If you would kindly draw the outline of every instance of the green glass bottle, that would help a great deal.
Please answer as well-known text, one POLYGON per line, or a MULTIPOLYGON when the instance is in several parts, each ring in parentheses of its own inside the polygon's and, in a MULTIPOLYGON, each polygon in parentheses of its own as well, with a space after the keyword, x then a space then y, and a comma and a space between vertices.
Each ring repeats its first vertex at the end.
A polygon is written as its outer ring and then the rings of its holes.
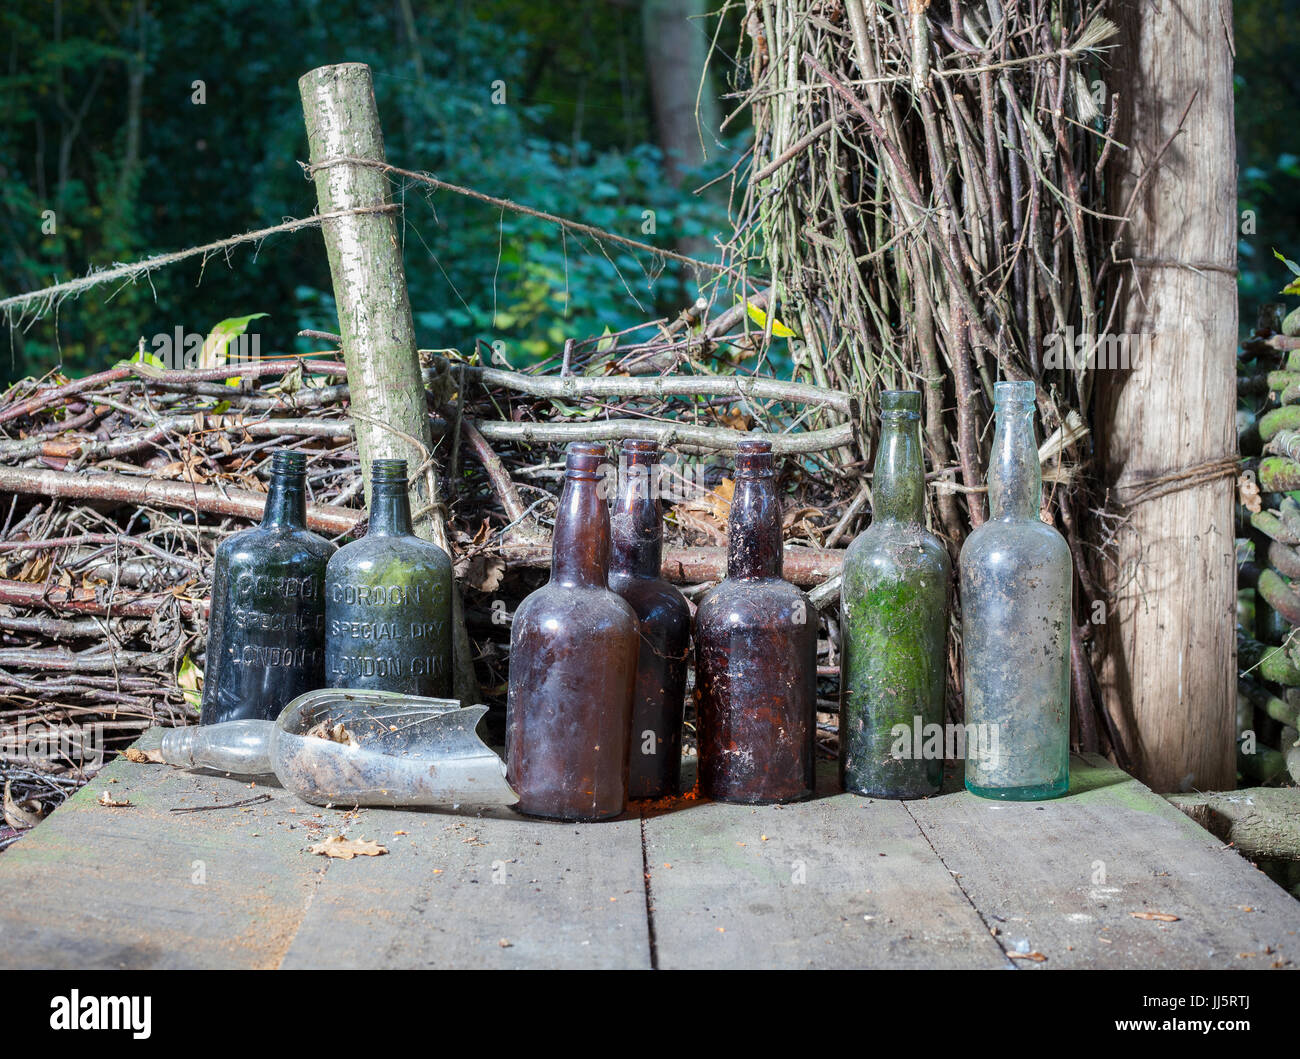
POLYGON ((326 676, 329 687, 387 691, 429 697, 450 697, 452 690, 451 626, 452 563, 443 548, 413 535, 405 459, 375 459, 371 466, 371 498, 368 535, 337 550, 326 570, 326 676))
POLYGON ((851 543, 843 564, 841 594, 840 772, 844 788, 857 794, 904 799, 936 794, 942 781, 944 742, 942 735, 946 681, 946 647, 951 563, 944 545, 925 528, 924 470, 919 426, 921 395, 918 391, 885 391, 881 396, 881 434, 873 475, 873 517, 871 525, 851 543))

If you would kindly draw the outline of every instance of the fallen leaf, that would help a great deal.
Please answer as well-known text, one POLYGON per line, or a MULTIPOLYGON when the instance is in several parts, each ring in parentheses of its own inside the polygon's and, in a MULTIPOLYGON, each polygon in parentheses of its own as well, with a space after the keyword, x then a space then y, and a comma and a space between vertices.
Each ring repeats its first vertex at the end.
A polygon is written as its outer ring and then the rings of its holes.
POLYGON ((1237 481, 1239 501, 1246 509, 1253 513, 1259 513, 1262 509, 1262 503, 1259 486, 1257 482, 1253 471, 1245 471, 1239 477, 1237 481))
POLYGON ((374 841, 362 839, 345 839, 340 834, 328 837, 324 842, 308 847, 310 853, 331 858, 350 860, 357 856, 378 856, 387 854, 388 850, 374 841))
POLYGON ((107 807, 117 808, 126 807, 131 807, 132 803, 128 800, 117 800, 112 798, 107 791, 103 791, 98 800, 98 804, 107 807))
POLYGON ((1152 912, 1133 912, 1129 914, 1133 918, 1143 920, 1165 922, 1174 922, 1179 921, 1180 917, 1168 913, 1152 912))
POLYGON ((160 751, 157 749, 142 750, 135 747, 130 747, 123 753, 127 760, 136 763, 165 763, 160 751))
POLYGON ((1008 957, 1012 959, 1029 960, 1036 962, 1046 962, 1047 957, 1039 951, 1033 951, 1028 953, 1012 952, 1007 953, 1008 957))
POLYGON ((39 802, 29 799, 21 803, 16 802, 11 795, 11 782, 6 779, 3 798, 3 816, 5 823, 16 830, 27 830, 41 822, 45 814, 39 802))

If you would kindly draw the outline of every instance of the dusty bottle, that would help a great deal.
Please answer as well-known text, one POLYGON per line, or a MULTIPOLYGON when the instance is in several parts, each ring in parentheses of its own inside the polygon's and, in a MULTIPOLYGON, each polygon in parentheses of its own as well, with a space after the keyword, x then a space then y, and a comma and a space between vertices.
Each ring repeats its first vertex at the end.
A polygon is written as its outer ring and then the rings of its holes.
POLYGON ((299 695, 325 686, 324 584, 326 565, 335 548, 328 540, 306 529, 305 454, 279 450, 272 455, 272 471, 261 525, 229 536, 218 548, 214 559, 210 617, 200 721, 203 725, 243 719, 275 719, 286 704, 299 695))
POLYGON ((610 518, 599 475, 607 453, 602 445, 575 442, 568 447, 566 475, 555 519, 551 580, 520 603, 512 623, 507 710, 507 779, 519 796, 518 810, 529 815, 568 820, 596 820, 618 815, 626 808, 629 735, 639 642, 637 617, 630 605, 607 587, 610 546, 610 518))
POLYGON ((690 609, 679 591, 660 577, 663 527, 658 488, 660 470, 658 445, 653 441, 630 440, 623 443, 619 489, 611 521, 612 548, 608 586, 630 604, 639 621, 640 642, 629 749, 629 798, 657 798, 677 794, 679 786, 684 695, 690 635, 690 609))
POLYGON ((967 729, 965 782, 968 790, 983 797, 1031 801, 1063 794, 1068 790, 1069 680, 1072 562, 1068 544, 1054 528, 1040 521, 1041 472, 1034 432, 1035 383, 1001 382, 995 386, 996 427, 987 480, 991 518, 967 538, 959 559, 963 639, 963 680, 967 729))
POLYGON ((700 793, 716 800, 747 803, 785 802, 811 796, 814 790, 817 612, 805 594, 783 579, 782 509, 775 488, 770 442, 749 440, 739 444, 735 464, 735 485, 729 520, 727 577, 703 598, 696 615, 696 698, 698 713, 700 793))
POLYGON ((871 526, 856 538, 846 553, 842 574, 840 617, 841 627, 840 773, 845 790, 885 798, 915 798, 936 794, 942 782, 948 595, 952 567, 945 546, 925 528, 925 487, 919 423, 921 396, 917 391, 885 391, 881 396, 882 429, 873 475, 873 516, 871 526))
POLYGON ((443 548, 413 535, 405 459, 375 459, 371 466, 371 497, 367 535, 339 549, 329 563, 326 576, 326 674, 328 687, 366 689, 437 698, 452 694, 451 640, 452 563, 443 548))

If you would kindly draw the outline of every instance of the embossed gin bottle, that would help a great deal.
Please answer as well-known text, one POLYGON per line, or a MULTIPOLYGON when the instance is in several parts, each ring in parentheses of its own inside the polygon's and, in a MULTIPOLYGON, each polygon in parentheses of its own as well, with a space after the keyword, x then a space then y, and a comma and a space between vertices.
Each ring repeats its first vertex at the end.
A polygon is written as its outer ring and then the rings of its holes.
POLYGON ((608 586, 630 604, 639 619, 640 642, 629 749, 629 798, 658 798, 676 794, 679 787, 684 694, 690 637, 690 611, 682 594, 660 577, 663 525, 659 491, 659 449, 654 441, 630 440, 623 443, 619 489, 611 521, 612 548, 608 586))
POLYGON ((450 697, 452 690, 451 629, 452 563, 443 548, 413 535, 409 502, 406 460, 377 458, 371 464, 371 498, 367 536, 340 548, 329 563, 326 580, 326 667, 328 687, 378 690, 432 697, 450 697))
POLYGON ((555 521, 551 580, 519 605, 512 622, 507 710, 507 779, 519 797, 517 808, 525 814, 567 820, 598 820, 623 813, 627 798, 628 744, 639 642, 637 617, 630 605, 607 587, 610 546, 610 517, 599 479, 606 454, 604 445, 575 442, 568 447, 566 474, 555 521))
POLYGON ((273 452, 271 476, 261 525, 229 536, 218 548, 214 560, 210 618, 200 719, 202 725, 242 719, 275 719, 289 700, 325 685, 324 587, 326 564, 335 549, 331 543, 306 528, 305 455, 298 452, 273 452))
POLYGON ((716 800, 751 804, 792 801, 813 795, 818 612, 806 595, 782 578, 783 551, 780 503, 775 487, 770 443, 749 439, 739 444, 735 467, 735 487, 729 520, 727 577, 703 598, 696 615, 696 695, 699 731, 699 783, 701 793, 716 800))
POLYGON ((919 423, 921 394, 915 391, 885 391, 881 397, 882 428, 873 479, 873 520, 849 547, 843 566, 840 611, 841 633, 840 768, 844 788, 855 793, 888 798, 917 798, 937 793, 943 777, 943 740, 932 737, 944 722, 948 605, 951 565, 945 546, 925 528, 924 473, 919 423))
POLYGON ((1033 381, 998 383, 995 388, 996 427, 987 480, 991 518, 966 539, 959 561, 963 640, 963 680, 967 728, 965 782, 971 793, 990 798, 1030 800, 1054 797, 1068 791, 1069 680, 1072 562, 1068 544, 1054 528, 1040 521, 1041 473, 1034 432, 1035 386, 1033 381))

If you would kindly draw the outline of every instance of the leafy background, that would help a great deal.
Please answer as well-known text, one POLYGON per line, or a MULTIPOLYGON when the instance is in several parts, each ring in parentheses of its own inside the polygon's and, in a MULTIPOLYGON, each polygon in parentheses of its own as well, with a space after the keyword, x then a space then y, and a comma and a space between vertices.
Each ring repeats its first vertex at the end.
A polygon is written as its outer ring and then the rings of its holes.
MULTIPOLYGON (((652 122, 643 18, 633 0, 488 0, 429 3, 401 0, 369 5, 320 0, 283 4, 236 0, 199 4, 169 0, 9 0, 0 15, 5 61, 0 81, 0 292, 11 295, 84 273, 89 268, 190 246, 312 212, 315 193, 297 164, 307 153, 296 80, 310 67, 345 60, 371 64, 391 162, 667 247, 707 248, 729 227, 723 195, 692 191, 733 164, 747 134, 740 128, 680 184, 668 179, 652 122), (506 84, 506 105, 492 104, 492 83, 506 84), (191 103, 195 80, 205 82, 206 103, 191 103), (642 233, 644 210, 654 210, 655 233, 642 233), (56 233, 41 231, 46 210, 54 210, 56 233)), ((540 222, 420 187, 399 189, 407 206, 401 231, 420 345, 462 348, 500 341, 516 365, 551 353, 564 341, 674 313, 696 296, 692 277, 610 248, 608 257, 540 222)), ((71 375, 95 370, 133 352, 140 338, 175 330, 205 333, 221 319, 264 312, 253 324, 265 353, 312 348, 295 334, 302 327, 336 330, 327 267, 319 234, 308 230, 235 251, 230 260, 168 268, 122 289, 97 288, 28 328, 5 328, 8 350, 0 364, 7 381, 60 366, 71 375)), ((1300 257, 1300 150, 1293 133, 1300 0, 1236 0, 1237 118, 1241 209, 1254 211, 1255 231, 1240 241, 1243 330, 1280 285, 1273 248, 1300 257)), ((736 28, 723 24, 717 89, 727 90, 736 28)))

